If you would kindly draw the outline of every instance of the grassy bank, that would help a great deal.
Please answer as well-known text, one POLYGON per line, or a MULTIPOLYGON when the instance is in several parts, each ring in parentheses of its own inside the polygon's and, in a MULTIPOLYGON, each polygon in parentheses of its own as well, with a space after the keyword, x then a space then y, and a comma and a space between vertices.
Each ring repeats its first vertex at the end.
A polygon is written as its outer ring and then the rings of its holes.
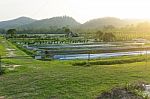
POLYGON ((108 58, 94 59, 88 60, 90 61, 84 60, 85 61, 81 60, 83 61, 77 61, 73 63, 72 62, 73 66, 79 66, 94 65, 108 65, 123 64, 131 63, 140 62, 145 62, 143 61, 147 62, 150 58, 150 56, 148 55, 137 55, 133 56, 124 56, 112 57, 108 58))
POLYGON ((2 56, 6 55, 6 49, 4 43, 5 42, 1 36, 0 38, 0 56, 2 56))
MULTIPOLYGON (((22 65, 19 67, 17 67, 13 70, 7 71, 7 73, 1 76, 0 77, 0 96, 4 96, 7 99, 62 99, 91 99, 97 97, 101 93, 104 91, 109 90, 115 86, 122 85, 132 82, 137 81, 145 81, 150 82, 150 62, 141 62, 129 63, 110 65, 93 65, 88 67, 76 66, 72 66, 72 63, 77 62, 82 62, 78 60, 64 61, 55 60, 53 61, 41 61, 35 60, 31 58, 32 59, 7 59, 3 60, 4 64, 6 62, 9 64, 22 65)), ((16 49, 16 55, 25 55, 25 54, 14 46, 10 44, 10 46, 16 49)), ((121 59, 121 56, 117 58, 121 59)), ((7 43, 8 45, 8 42, 4 42, 7 43)), ((113 59, 108 59, 111 60, 113 59)))

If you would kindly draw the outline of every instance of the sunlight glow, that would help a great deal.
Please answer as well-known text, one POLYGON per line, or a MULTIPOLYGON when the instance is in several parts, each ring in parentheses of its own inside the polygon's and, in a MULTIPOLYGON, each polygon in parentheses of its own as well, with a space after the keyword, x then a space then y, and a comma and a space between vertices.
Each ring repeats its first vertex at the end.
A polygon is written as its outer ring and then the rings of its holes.
POLYGON ((150 1, 148 0, 2 0, 0 4, 0 10, 2 17, 1 15, 0 20, 4 20, 21 16, 26 16, 38 19, 48 18, 56 16, 60 16, 67 15, 73 17, 78 20, 78 21, 83 23, 84 22, 90 19, 96 18, 109 16, 121 18, 145 18, 149 19, 150 17, 149 11, 150 7, 150 1))

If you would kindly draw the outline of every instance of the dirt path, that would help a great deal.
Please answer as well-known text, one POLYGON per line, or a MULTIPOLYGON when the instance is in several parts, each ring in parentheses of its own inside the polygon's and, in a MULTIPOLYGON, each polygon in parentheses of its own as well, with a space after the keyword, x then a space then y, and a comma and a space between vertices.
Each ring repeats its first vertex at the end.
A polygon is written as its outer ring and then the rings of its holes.
POLYGON ((1 42, 4 43, 6 50, 6 57, 12 57, 16 56, 15 53, 16 50, 14 49, 13 49, 5 40, 1 42))
MULTIPOLYGON (((2 42, 5 43, 6 53, 6 57, 15 57, 16 56, 15 51, 16 53, 16 49, 15 49, 5 41, 2 42)), ((9 70, 13 70, 17 67, 21 66, 22 65, 10 64, 4 64, 3 68, 4 67, 5 67, 9 69, 9 70)))
POLYGON ((6 48, 7 52, 6 56, 8 57, 12 57, 16 56, 14 52, 15 52, 15 49, 6 48))

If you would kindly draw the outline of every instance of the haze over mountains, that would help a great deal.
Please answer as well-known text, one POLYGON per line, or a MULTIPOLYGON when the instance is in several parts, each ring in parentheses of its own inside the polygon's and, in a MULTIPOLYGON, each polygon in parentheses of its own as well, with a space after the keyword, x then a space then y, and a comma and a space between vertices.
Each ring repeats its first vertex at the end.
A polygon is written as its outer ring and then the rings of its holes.
POLYGON ((144 22, 147 20, 137 19, 121 19, 113 17, 107 17, 94 19, 86 22, 82 24, 78 22, 74 19, 72 17, 64 16, 62 17, 55 17, 47 19, 38 20, 26 17, 22 17, 12 20, 4 21, 0 22, 0 29, 6 29, 6 30, 11 28, 15 28, 20 30, 23 29, 27 30, 34 29, 47 29, 55 27, 59 28, 66 27, 66 26, 70 28, 74 28, 87 29, 100 29, 104 27, 105 26, 111 25, 115 27, 122 27, 127 25, 134 24, 142 22, 144 22))
POLYGON ((100 29, 106 26, 123 27, 127 25, 136 24, 138 23, 147 21, 148 20, 140 19, 121 19, 113 17, 103 17, 105 18, 101 18, 93 19, 81 25, 81 28, 86 29, 100 29))
POLYGON ((60 28, 68 26, 68 27, 72 28, 76 27, 80 25, 80 23, 76 21, 76 20, 71 17, 64 16, 62 17, 55 17, 48 19, 39 20, 34 22, 30 24, 23 25, 22 28, 30 29, 34 28, 32 29, 46 29, 55 27, 60 28))
POLYGON ((37 21, 37 20, 26 17, 19 17, 19 18, 11 20, 5 21, 0 22, 0 28, 5 29, 10 28, 14 28, 24 25, 32 23, 36 21, 37 21))

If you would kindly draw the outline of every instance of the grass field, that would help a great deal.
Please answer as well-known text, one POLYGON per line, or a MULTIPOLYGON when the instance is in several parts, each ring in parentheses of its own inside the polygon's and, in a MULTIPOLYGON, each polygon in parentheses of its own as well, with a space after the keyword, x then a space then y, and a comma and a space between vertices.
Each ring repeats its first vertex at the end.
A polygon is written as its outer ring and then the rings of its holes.
MULTIPOLYGON (((7 99, 92 99, 98 96, 102 92, 110 89, 116 86, 121 85, 125 85, 126 83, 130 83, 138 81, 145 81, 150 82, 150 62, 141 62, 129 63, 110 65, 92 65, 87 67, 81 66, 73 66, 72 64, 76 62, 82 62, 78 60, 74 61, 61 61, 57 60, 49 61, 40 61, 29 58, 27 59, 5 59, 4 58, 3 63, 11 64, 20 65, 20 67, 17 67, 13 70, 6 70, 5 74, 0 76, 0 96, 4 96, 7 99)), ((6 41, 3 43, 1 43, 4 39, 0 39, 0 52, 6 52, 5 47, 4 49, 3 45, 7 45, 15 49, 16 49, 15 54, 18 55, 26 55, 25 53, 21 51, 11 44, 10 43, 6 41)), ((118 57, 120 59, 125 57, 118 57)))
POLYGON ((3 44, 4 42, 3 38, 1 36, 0 39, 0 55, 2 56, 6 54, 6 49, 3 44))

